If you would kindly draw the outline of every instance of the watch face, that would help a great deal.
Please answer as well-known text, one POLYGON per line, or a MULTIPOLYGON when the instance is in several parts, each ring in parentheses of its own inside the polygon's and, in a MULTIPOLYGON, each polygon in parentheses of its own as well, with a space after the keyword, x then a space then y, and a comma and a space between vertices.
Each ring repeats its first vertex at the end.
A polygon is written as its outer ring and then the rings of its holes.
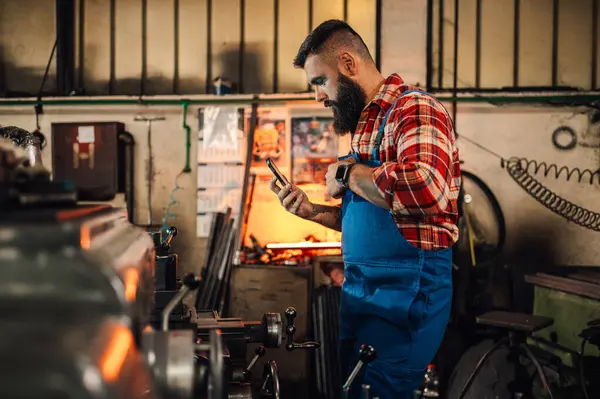
POLYGON ((337 169, 335 178, 336 178, 337 181, 343 184, 344 176, 345 178, 346 165, 340 165, 337 169))

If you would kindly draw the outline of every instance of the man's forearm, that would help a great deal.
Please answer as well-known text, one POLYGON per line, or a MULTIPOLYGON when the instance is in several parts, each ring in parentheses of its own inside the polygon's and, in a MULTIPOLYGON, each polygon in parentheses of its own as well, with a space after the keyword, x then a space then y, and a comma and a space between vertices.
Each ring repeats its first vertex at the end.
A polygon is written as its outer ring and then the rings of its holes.
POLYGON ((313 204, 313 213, 306 219, 311 221, 322 225, 328 228, 341 232, 341 208, 336 206, 332 206, 317 204, 313 204))
POLYGON ((372 177, 373 169, 365 165, 357 164, 352 167, 348 181, 348 185, 351 191, 370 202, 385 209, 390 209, 388 204, 374 183, 372 177))

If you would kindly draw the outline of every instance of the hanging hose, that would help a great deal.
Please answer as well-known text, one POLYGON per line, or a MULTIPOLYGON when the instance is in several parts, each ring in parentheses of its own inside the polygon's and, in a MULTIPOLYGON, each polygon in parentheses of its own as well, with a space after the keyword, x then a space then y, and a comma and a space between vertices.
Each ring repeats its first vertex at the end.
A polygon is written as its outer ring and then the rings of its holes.
POLYGON ((525 191, 546 208, 569 221, 591 230, 600 232, 600 213, 595 212, 574 204, 555 193, 533 177, 534 174, 542 173, 544 177, 563 178, 567 181, 575 180, 580 183, 600 184, 600 170, 593 171, 589 169, 571 168, 552 163, 540 162, 523 158, 513 157, 507 160, 502 156, 471 139, 461 134, 459 138, 469 142, 489 154, 500 159, 502 168, 506 169, 508 173, 525 191))
POLYGON ((575 178, 579 183, 588 182, 592 186, 597 179, 600 184, 600 171, 594 172, 588 169, 582 169, 577 168, 571 169, 565 166, 560 167, 555 164, 548 164, 522 158, 512 158, 502 164, 509 174, 525 191, 546 208, 569 221, 591 230, 600 232, 600 213, 589 210, 579 206, 563 198, 546 187, 532 175, 542 173, 545 177, 550 176, 558 178, 562 175, 568 181, 575 178))
POLYGON ((176 215, 173 213, 172 208, 179 205, 180 203, 175 197, 177 192, 184 189, 179 184, 179 178, 186 172, 182 171, 176 175, 176 177, 174 182, 174 186, 169 195, 169 203, 166 208, 165 213, 163 217, 161 231, 164 233, 170 227, 169 225, 172 221, 176 219, 176 215))
POLYGON ((175 198, 177 192, 184 189, 179 184, 179 180, 182 175, 191 173, 190 161, 191 139, 191 128, 187 122, 187 114, 189 105, 189 101, 182 101, 182 127, 186 133, 186 162, 184 168, 176 175, 173 188, 169 195, 169 202, 165 210, 165 213, 162 220, 161 232, 165 233, 170 226, 168 225, 177 218, 176 216, 171 209, 181 203, 175 198))

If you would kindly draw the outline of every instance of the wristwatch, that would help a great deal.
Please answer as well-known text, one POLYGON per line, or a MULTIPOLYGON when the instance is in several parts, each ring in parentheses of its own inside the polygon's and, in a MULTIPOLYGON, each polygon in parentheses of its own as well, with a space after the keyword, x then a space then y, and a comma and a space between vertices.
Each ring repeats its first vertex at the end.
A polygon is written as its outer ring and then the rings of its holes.
POLYGON ((343 187, 348 188, 348 182, 351 168, 356 164, 354 163, 344 163, 346 164, 339 165, 337 169, 335 178, 343 187))

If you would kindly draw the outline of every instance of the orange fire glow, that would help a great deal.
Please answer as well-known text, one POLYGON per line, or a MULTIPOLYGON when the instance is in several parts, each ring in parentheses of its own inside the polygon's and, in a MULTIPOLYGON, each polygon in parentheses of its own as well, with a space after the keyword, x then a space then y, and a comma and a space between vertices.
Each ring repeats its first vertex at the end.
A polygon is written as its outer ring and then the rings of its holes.
POLYGON ((132 335, 130 330, 123 326, 117 326, 113 334, 107 347, 100 357, 100 361, 99 368, 106 381, 111 382, 115 381, 118 377, 130 349, 134 343, 132 335))

